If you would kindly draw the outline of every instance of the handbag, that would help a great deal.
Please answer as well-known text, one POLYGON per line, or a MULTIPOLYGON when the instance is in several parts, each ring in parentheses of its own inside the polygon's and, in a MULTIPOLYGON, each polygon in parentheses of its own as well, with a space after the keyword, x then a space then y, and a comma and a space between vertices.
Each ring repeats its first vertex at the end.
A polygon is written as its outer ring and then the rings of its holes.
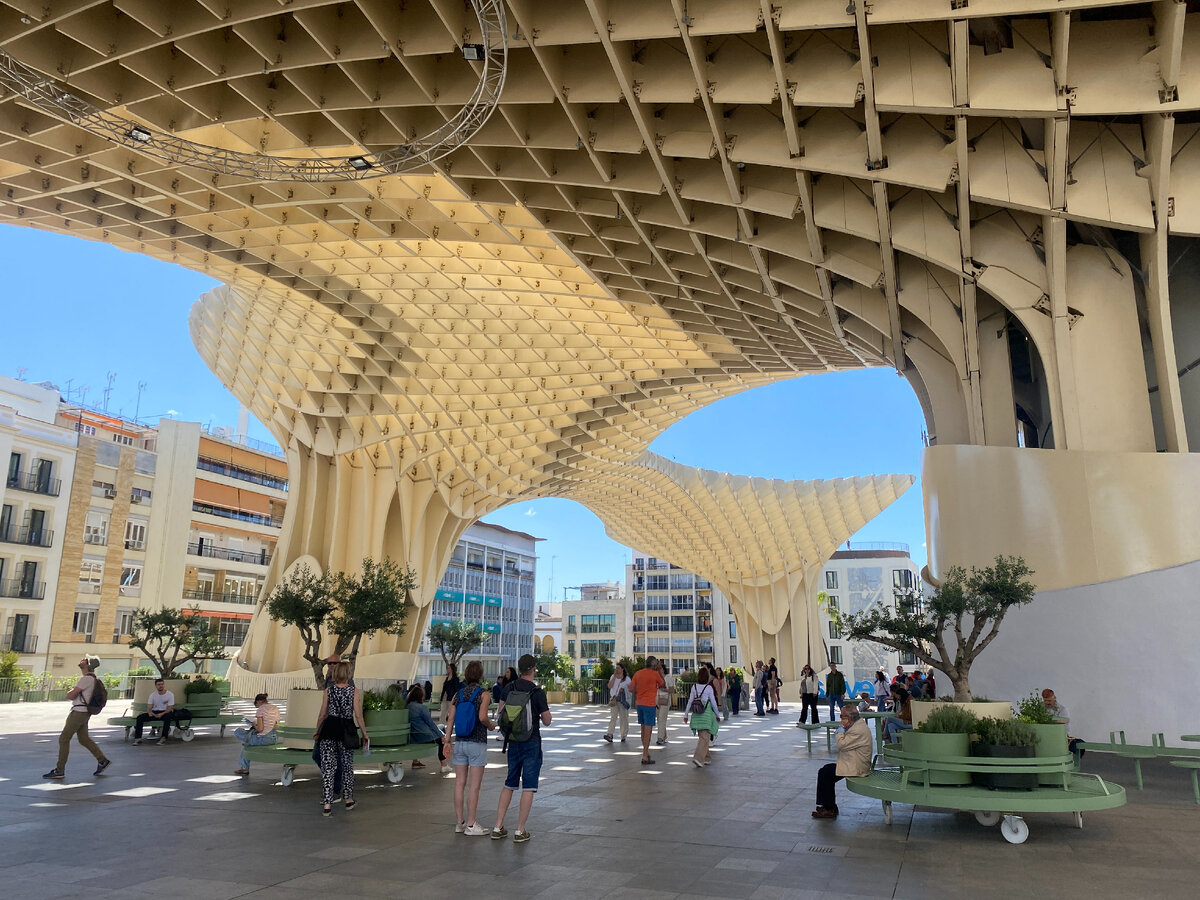
POLYGON ((362 748, 362 741, 360 733, 357 726, 353 726, 343 731, 342 743, 344 748, 351 750, 358 750, 362 748))

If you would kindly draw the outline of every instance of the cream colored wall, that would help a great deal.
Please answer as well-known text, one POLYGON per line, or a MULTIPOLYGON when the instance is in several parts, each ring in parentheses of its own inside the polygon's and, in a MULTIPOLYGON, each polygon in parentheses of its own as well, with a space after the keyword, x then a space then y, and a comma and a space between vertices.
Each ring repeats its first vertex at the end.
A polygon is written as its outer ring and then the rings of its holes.
POLYGON ((147 533, 146 572, 152 579, 142 591, 141 605, 147 608, 181 605, 187 565, 186 546, 188 541, 197 454, 201 430, 199 423, 162 419, 159 426, 157 464, 154 482, 151 523, 147 533))

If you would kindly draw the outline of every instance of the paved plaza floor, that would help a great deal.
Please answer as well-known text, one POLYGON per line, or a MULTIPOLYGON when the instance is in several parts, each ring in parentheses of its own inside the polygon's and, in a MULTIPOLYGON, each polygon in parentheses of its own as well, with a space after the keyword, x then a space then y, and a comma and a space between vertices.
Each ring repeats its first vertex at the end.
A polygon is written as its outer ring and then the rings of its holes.
MULTIPOLYGON (((841 816, 833 821, 811 819, 816 770, 832 758, 819 737, 810 756, 793 707, 763 719, 743 714, 722 727, 711 767, 698 771, 687 760, 695 744, 677 713, 671 716, 669 745, 654 748, 655 766, 641 766, 634 734, 625 745, 602 741, 607 708, 558 705, 544 739, 545 763, 525 845, 454 834, 453 778, 439 776, 432 764, 393 785, 375 771, 358 777, 358 808, 321 818, 316 767, 301 767, 291 787, 281 787, 277 767, 255 763, 250 778, 234 776, 237 742, 205 728, 191 744, 123 744, 122 729, 99 727, 93 733, 114 763, 104 777, 93 777, 94 761, 74 744, 64 782, 45 781, 39 776, 52 768, 67 703, 0 706, 0 896, 23 900, 65 897, 306 898, 315 896, 433 898, 491 897, 620 898, 983 898, 1193 898, 1200 895, 1200 816, 1187 775, 1154 760, 1144 764, 1145 790, 1137 792, 1130 762, 1090 754, 1084 767, 1130 788, 1128 806, 1087 815, 1081 831, 1068 814, 1029 814, 1030 838, 1014 846, 967 814, 897 807, 893 825, 884 825, 880 804, 837 787, 841 816)), ((506 764, 499 743, 491 742, 478 820, 490 828, 506 764)), ((515 831, 515 803, 505 824, 515 831)))

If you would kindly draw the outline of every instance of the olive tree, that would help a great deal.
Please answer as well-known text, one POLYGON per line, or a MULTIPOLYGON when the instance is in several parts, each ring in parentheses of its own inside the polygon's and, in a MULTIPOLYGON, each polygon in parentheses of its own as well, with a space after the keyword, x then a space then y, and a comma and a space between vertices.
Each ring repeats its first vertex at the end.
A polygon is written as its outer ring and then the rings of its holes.
POLYGON ((849 640, 874 642, 910 654, 947 675, 954 687, 954 700, 967 703, 972 699, 969 678, 971 665, 994 639, 1008 610, 1033 600, 1037 588, 1030 578, 1034 573, 1021 557, 1006 557, 1001 555, 986 569, 971 568, 970 574, 961 567, 950 567, 944 580, 929 597, 922 599, 917 590, 896 592, 896 607, 877 607, 858 614, 836 615, 836 610, 829 610, 849 640))
POLYGON ((415 572, 409 567, 403 567, 386 557, 378 563, 368 557, 363 560, 361 574, 353 576, 338 572, 334 592, 337 608, 330 618, 329 629, 336 636, 335 653, 348 654, 353 668, 362 639, 372 637, 377 631, 396 636, 404 633, 405 619, 415 605, 409 596, 418 584, 415 572))
POLYGON ((301 636, 303 647, 302 656, 311 666, 317 688, 324 688, 322 645, 325 643, 327 626, 337 607, 335 600, 336 575, 328 573, 318 576, 305 566, 299 565, 263 600, 268 616, 274 621, 297 628, 301 636))
POLYGON ((129 646, 143 652, 164 679, 170 678, 179 667, 189 662, 226 658, 223 641, 197 607, 181 609, 164 607, 156 610, 140 609, 134 613, 130 635, 129 646))
POLYGON ((450 622, 438 622, 431 625, 428 632, 430 646, 440 653, 447 667, 458 664, 463 657, 484 644, 487 638, 479 624, 458 620, 450 622))

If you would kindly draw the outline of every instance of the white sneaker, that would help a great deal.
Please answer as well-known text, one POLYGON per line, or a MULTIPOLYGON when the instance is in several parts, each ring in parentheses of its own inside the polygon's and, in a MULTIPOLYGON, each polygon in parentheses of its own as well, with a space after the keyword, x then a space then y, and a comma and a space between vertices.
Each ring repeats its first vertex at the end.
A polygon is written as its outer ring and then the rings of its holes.
POLYGON ((455 833, 464 833, 466 826, 465 822, 458 822, 455 826, 455 833))
POLYGON ((484 828, 476 823, 465 827, 465 828, 463 833, 469 836, 481 836, 490 834, 489 830, 484 828))
POLYGON ((450 774, 452 771, 452 767, 448 764, 443 764, 440 769, 440 773, 444 775, 450 774))

